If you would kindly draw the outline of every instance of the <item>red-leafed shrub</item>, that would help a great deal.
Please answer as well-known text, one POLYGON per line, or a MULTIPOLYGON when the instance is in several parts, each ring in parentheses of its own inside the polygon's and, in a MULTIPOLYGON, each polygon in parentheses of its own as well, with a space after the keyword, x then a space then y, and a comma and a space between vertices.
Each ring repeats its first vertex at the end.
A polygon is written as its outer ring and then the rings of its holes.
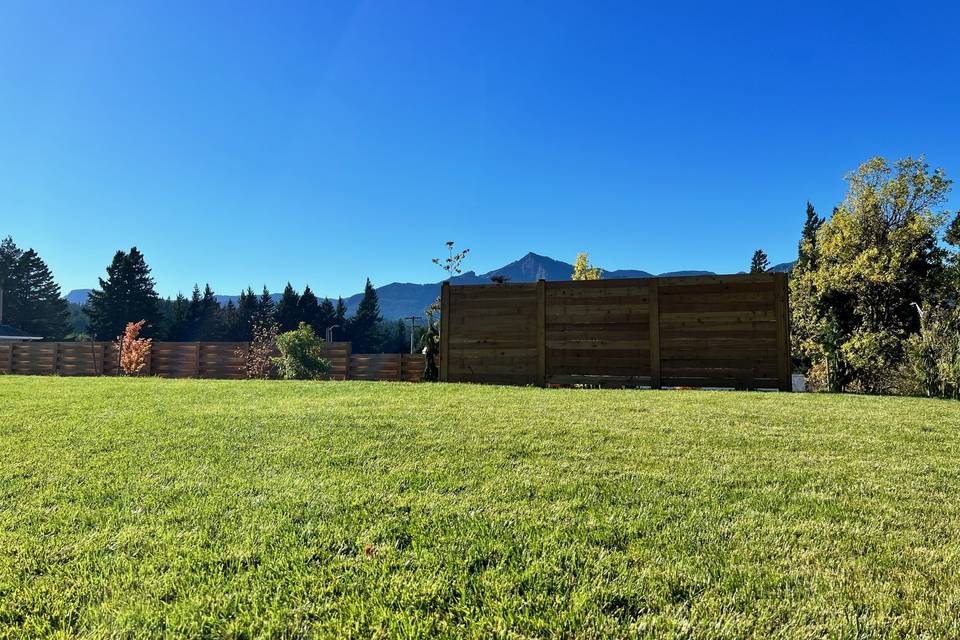
POLYGON ((139 333, 146 323, 145 319, 135 323, 131 322, 127 324, 125 334, 116 340, 115 345, 120 354, 120 369, 127 375, 137 375, 144 369, 151 347, 152 339, 139 338, 139 333))

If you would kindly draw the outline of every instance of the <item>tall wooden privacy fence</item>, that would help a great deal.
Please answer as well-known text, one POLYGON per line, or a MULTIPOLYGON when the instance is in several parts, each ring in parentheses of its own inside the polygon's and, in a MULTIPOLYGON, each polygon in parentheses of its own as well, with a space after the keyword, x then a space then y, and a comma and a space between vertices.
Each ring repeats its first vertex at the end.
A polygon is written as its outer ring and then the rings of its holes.
POLYGON ((791 390, 787 286, 786 273, 739 275, 477 285, 442 286, 440 380, 516 384, 592 384, 610 386, 773 388, 791 390))
MULTIPOLYGON (((105 375, 118 375, 117 352, 113 344, 108 342, 85 343, 65 342, 0 342, 0 374, 84 376, 105 375)), ((204 378, 239 379, 244 377, 245 354, 248 347, 247 342, 153 342, 143 375, 172 378, 204 378)), ((352 354, 349 341, 324 344, 324 356, 331 362, 329 377, 335 379, 419 381, 424 368, 424 356, 417 354, 352 354)))

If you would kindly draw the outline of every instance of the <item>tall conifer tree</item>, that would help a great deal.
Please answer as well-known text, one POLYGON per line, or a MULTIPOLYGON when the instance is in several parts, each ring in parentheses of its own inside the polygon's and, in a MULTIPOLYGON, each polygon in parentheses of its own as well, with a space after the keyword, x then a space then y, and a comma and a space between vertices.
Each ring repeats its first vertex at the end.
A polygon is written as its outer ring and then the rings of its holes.
POLYGON ((140 335, 150 336, 156 332, 160 316, 160 300, 155 290, 155 284, 143 255, 135 246, 129 252, 117 251, 111 263, 107 268, 107 279, 99 278, 99 288, 92 291, 84 308, 90 320, 90 329, 98 340, 112 340, 123 334, 127 323, 146 319, 146 325, 140 335))

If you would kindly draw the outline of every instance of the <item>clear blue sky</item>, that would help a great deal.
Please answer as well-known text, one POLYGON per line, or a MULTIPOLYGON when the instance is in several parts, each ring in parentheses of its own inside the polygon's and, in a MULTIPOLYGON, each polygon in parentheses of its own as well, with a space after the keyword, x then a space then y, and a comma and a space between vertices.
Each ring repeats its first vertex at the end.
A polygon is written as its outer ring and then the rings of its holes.
POLYGON ((0 233, 41 252, 65 290, 93 286, 116 249, 136 245, 144 251, 164 296, 208 281, 220 293, 235 293, 248 284, 279 289, 288 280, 328 296, 359 291, 367 275, 378 285, 394 281, 437 281, 441 273, 430 261, 450 238, 473 249, 467 266, 483 272, 533 251, 570 261, 582 249, 604 268, 745 270, 754 249, 763 247, 774 263, 793 259, 807 199, 827 214, 844 193, 843 174, 872 155, 920 155, 960 179, 960 48, 956 42, 960 9, 935 3, 736 3, 474 2, 59 2, 7 0, 0 5, 0 233))

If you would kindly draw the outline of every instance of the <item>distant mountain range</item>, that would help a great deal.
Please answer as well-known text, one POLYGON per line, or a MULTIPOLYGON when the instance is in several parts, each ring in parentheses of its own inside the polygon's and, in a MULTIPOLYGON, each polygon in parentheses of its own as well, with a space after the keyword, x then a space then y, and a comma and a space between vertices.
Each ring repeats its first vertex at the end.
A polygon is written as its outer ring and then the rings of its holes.
MULTIPOLYGON (((481 274, 469 271, 451 279, 452 284, 478 284, 489 283, 494 276, 502 276, 510 282, 533 282, 539 279, 552 280, 570 280, 574 265, 530 252, 518 260, 497 269, 481 274)), ((413 315, 420 316, 439 294, 440 282, 423 284, 394 282, 377 288, 381 313, 385 319, 393 320, 413 315)), ((699 270, 674 271, 656 274, 641 270, 623 270, 603 271, 604 279, 643 278, 658 276, 714 275, 713 271, 699 270)), ((66 294, 66 301, 75 304, 84 304, 91 289, 75 289, 66 294)), ((361 292, 344 299, 350 315, 354 312, 363 296, 361 292)), ((772 266, 770 272, 789 272, 793 266, 793 261, 772 266)), ((238 300, 236 295, 218 295, 217 299, 222 304, 238 300)), ((273 299, 279 299, 280 293, 273 293, 273 299)))

